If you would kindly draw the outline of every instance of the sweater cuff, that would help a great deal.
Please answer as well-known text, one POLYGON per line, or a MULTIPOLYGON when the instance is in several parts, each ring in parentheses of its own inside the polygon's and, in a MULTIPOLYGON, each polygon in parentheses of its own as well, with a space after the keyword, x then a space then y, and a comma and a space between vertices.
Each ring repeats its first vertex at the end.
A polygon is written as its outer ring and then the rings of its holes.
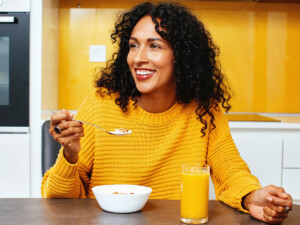
POLYGON ((239 179, 237 183, 233 184, 231 189, 224 192, 219 196, 218 200, 219 200, 242 212, 247 213, 249 213, 249 211, 242 207, 242 200, 244 196, 255 190, 257 190, 261 188, 259 182, 256 177, 252 176, 252 179, 249 179, 249 177, 243 177, 239 179), (243 185, 240 184, 245 184, 243 185))
POLYGON ((243 190, 239 195, 238 197, 237 195, 238 199, 238 203, 236 203, 240 206, 237 209, 245 213, 249 213, 249 211, 243 207, 242 201, 244 197, 253 191, 257 190, 261 188, 259 185, 250 185, 248 186, 244 189, 243 190))
POLYGON ((74 164, 69 163, 65 158, 63 152, 64 148, 62 147, 59 152, 58 157, 54 166, 53 167, 53 173, 61 177, 69 179, 71 178, 75 178, 77 173, 78 173, 78 164, 79 160, 74 164))

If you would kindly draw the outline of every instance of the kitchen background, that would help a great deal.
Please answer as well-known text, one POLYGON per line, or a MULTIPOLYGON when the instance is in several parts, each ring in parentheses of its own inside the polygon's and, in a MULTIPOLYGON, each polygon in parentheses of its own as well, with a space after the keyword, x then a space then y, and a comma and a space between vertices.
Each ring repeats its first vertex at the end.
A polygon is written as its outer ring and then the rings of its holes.
MULTIPOLYGON (((300 113, 300 104, 294 104, 300 101, 300 93, 296 84, 300 82, 299 71, 297 65, 300 61, 300 47, 299 43, 300 37, 300 4, 285 4, 244 1, 182 1, 183 4, 191 8, 197 17, 201 19, 211 33, 214 40, 221 50, 220 61, 224 71, 228 78, 235 95, 232 102, 232 112, 294 113, 300 113)), ((76 110, 86 95, 92 90, 95 74, 101 67, 105 66, 105 62, 93 62, 89 61, 90 45, 106 45, 106 59, 109 59, 114 51, 110 38, 110 31, 113 29, 117 14, 142 1, 126 0, 103 1, 93 0, 78 1, 70 0, 63 1, 44 1, 45 9, 43 16, 43 99, 42 103, 43 109, 65 109, 76 110), (57 96, 53 92, 58 85, 57 96)))
MULTIPOLYGON (((242 156, 248 164, 252 173, 258 177, 263 186, 272 184, 284 187, 300 203, 300 99, 298 67, 300 63, 300 0, 238 0, 234 1, 179 1, 190 8, 203 21, 221 50, 220 61, 235 94, 232 104, 232 112, 234 116, 248 114, 258 114, 278 119, 276 122, 260 122, 255 119, 242 122, 230 119, 229 125, 235 142, 242 156)), ((110 41, 110 32, 113 28, 116 14, 140 2, 135 0, 0 0, 0 12, 6 12, 6 5, 11 4, 17 11, 23 5, 30 14, 30 114, 29 127, 20 128, 17 133, 14 128, 0 125, 0 168, 0 197, 41 197, 40 190, 42 176, 41 163, 41 127, 44 121, 50 118, 50 110, 68 109, 76 111, 85 96, 92 90, 94 77, 115 50, 110 41)), ((214 198, 213 186, 210 185, 210 199, 214 198)))

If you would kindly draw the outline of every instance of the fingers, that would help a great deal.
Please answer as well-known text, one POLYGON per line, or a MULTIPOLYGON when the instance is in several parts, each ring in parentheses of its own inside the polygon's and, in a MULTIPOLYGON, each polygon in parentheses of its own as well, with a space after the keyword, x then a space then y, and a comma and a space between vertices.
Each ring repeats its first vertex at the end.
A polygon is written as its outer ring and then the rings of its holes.
POLYGON ((62 112, 52 114, 51 119, 50 125, 49 132, 55 139, 55 135, 53 132, 60 134, 61 132, 69 127, 83 126, 82 125, 81 123, 77 121, 73 121, 74 114, 68 111, 64 110, 60 111, 62 112), (58 131, 60 132, 57 132, 58 131))
POLYGON ((289 194, 288 194, 284 192, 282 193, 278 193, 278 197, 284 198, 288 199, 286 198, 289 198, 289 194))
POLYGON ((273 185, 270 185, 266 187, 266 189, 270 195, 274 196, 278 196, 284 194, 285 192, 285 191, 282 187, 278 187, 273 185))
MULTIPOLYGON (((266 207, 269 208, 271 210, 272 210, 277 213, 281 215, 281 214, 285 214, 286 212, 286 207, 282 206, 278 206, 271 204, 266 207)), ((271 215, 270 213, 269 215, 271 215)))
POLYGON ((66 143, 70 141, 79 139, 84 136, 84 128, 83 128, 81 123, 76 121, 65 121, 57 125, 63 131, 59 134, 57 134, 53 129, 51 133, 54 139, 66 147, 70 143, 66 143))
POLYGON ((72 120, 74 116, 73 114, 63 109, 60 113, 56 113, 52 114, 51 119, 51 124, 49 130, 50 133, 56 141, 66 148, 71 152, 78 152, 80 148, 80 146, 79 142, 80 138, 84 136, 84 129, 81 122, 76 121, 72 120), (58 127, 61 132, 56 133, 55 128, 58 127))
POLYGON ((260 195, 258 196, 260 200, 257 202, 264 202, 264 204, 262 204, 262 209, 263 211, 262 216, 262 220, 268 223, 273 224, 278 224, 283 222, 288 216, 289 210, 293 209, 292 208, 292 197, 287 193, 284 192, 286 191, 282 188, 271 185, 261 189, 266 191, 265 194, 260 195), (262 200, 265 199, 264 201, 262 200))
POLYGON ((82 127, 70 127, 66 129, 62 131, 62 132, 59 136, 60 138, 65 137, 66 137, 74 135, 76 137, 83 137, 84 135, 84 128, 82 127))
POLYGON ((57 113, 53 113, 51 117, 51 125, 55 126, 62 122, 63 121, 69 121, 73 119, 74 115, 74 114, 68 111, 64 110, 60 111, 62 112, 57 113))
POLYGON ((66 136, 79 132, 83 132, 83 130, 82 123, 81 123, 77 121, 66 121, 59 123, 57 126, 61 131, 60 135, 58 136, 62 137, 66 136))
POLYGON ((277 218, 287 218, 288 214, 288 212, 286 212, 286 208, 282 206, 269 205, 269 206, 264 207, 263 209, 265 214, 272 217, 277 218))
POLYGON ((285 191, 282 187, 277 187, 273 185, 271 185, 265 188, 268 192, 269 196, 266 197, 266 198, 270 205, 271 204, 279 206, 290 207, 292 207, 292 197, 287 193, 285 191))
POLYGON ((290 211, 293 210, 293 200, 290 194, 286 193, 285 194, 287 195, 290 202, 290 205, 288 205, 290 211))
POLYGON ((85 135, 84 134, 83 132, 76 132, 76 133, 68 135, 63 136, 61 135, 55 139, 63 145, 63 146, 67 146, 64 140, 69 141, 78 140, 85 135))
POLYGON ((286 207, 289 207, 290 212, 293 208, 293 200, 290 194, 286 193, 280 193, 279 197, 289 200, 289 204, 291 204, 286 207))
POLYGON ((270 206, 265 206, 263 209, 264 213, 263 216, 266 221, 267 222, 273 224, 278 224, 283 222, 288 216, 288 212, 285 211, 285 207, 280 206, 268 205, 270 206))
POLYGON ((292 199, 290 195, 287 195, 287 198, 283 198, 274 196, 268 196, 267 199, 270 203, 269 205, 279 206, 288 207, 292 207, 292 199))
POLYGON ((264 213, 263 216, 263 217, 265 221, 266 222, 272 224, 280 224, 284 222, 282 221, 284 221, 286 217, 284 218, 278 218, 270 216, 264 213))

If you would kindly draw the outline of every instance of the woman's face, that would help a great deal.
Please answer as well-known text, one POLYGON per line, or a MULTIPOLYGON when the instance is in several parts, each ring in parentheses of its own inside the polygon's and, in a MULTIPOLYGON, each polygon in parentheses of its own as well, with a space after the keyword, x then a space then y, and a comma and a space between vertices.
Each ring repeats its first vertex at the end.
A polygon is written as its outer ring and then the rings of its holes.
POLYGON ((155 25, 150 16, 145 16, 137 23, 132 32, 129 42, 129 47, 130 49, 127 57, 127 61, 137 88, 142 94, 166 93, 175 93, 174 66, 174 55, 170 43, 162 39, 155 29, 155 25))

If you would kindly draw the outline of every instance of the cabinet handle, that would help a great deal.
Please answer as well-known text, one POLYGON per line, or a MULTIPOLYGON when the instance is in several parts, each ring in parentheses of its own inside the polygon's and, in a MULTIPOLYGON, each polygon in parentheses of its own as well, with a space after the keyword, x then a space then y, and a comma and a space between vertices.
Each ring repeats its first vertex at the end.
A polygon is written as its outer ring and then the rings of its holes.
POLYGON ((15 21, 15 17, 11 16, 7 16, 5 17, 1 16, 0 19, 0 23, 14 23, 15 21))

